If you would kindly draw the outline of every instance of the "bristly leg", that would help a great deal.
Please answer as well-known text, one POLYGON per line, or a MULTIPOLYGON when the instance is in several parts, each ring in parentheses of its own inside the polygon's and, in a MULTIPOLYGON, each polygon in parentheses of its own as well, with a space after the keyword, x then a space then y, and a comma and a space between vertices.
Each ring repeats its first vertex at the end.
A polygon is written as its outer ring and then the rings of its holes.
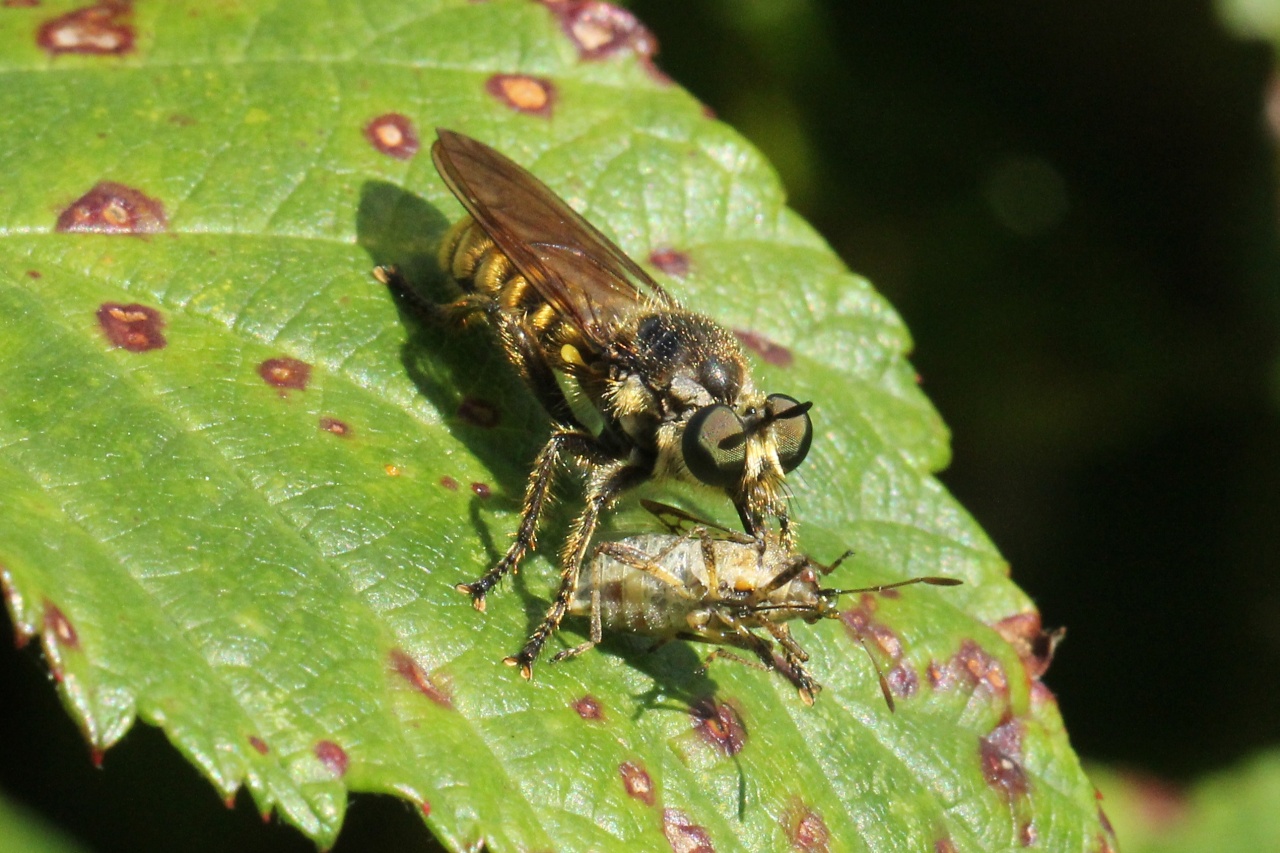
POLYGON ((518 571, 519 564, 527 552, 535 548, 538 528, 543 514, 550 499, 558 462, 564 453, 580 458, 593 459, 599 455, 591 436, 572 430, 560 430, 554 432, 537 456, 527 486, 522 506, 520 523, 514 540, 503 558, 481 577, 473 582, 458 584, 455 590, 472 596, 474 608, 481 612, 485 611, 485 594, 508 573, 518 571))
POLYGON ((621 493, 645 481, 651 475, 649 470, 620 462, 595 460, 599 473, 592 477, 583 512, 578 517, 567 539, 562 558, 561 583, 554 600, 543 619, 520 652, 503 660, 507 665, 519 666, 522 676, 527 679, 532 677, 532 666, 546 641, 559 626, 575 593, 578 579, 586 553, 602 513, 608 509, 621 493))

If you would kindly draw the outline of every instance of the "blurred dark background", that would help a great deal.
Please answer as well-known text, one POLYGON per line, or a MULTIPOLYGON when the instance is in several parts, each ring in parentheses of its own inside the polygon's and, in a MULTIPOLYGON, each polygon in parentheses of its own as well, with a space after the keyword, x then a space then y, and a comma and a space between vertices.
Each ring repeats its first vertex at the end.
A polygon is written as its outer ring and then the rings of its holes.
MULTIPOLYGON (((1011 559, 1015 579, 1037 599, 1048 625, 1067 625, 1070 633, 1046 679, 1059 699, 1075 745, 1084 756, 1185 781, 1280 739, 1280 441, 1280 284, 1274 151, 1263 108, 1273 61, 1268 47, 1231 38, 1202 0, 876 3, 860 0, 638 0, 629 4, 659 37, 661 67, 762 148, 779 170, 794 202, 854 269, 868 276, 903 314, 918 343, 913 362, 954 434, 954 463, 941 477, 1011 559)), ((3 761, 45 813, 97 849, 162 849, 315 850, 294 831, 277 825, 264 830, 247 797, 231 812, 154 729, 141 725, 107 755, 108 773, 96 771, 35 656, 0 643, 0 683, 6 684, 3 761)), ((386 797, 355 799, 337 850, 419 848, 428 843, 413 809, 386 797)))
POLYGON ((1047 624, 1070 628, 1046 681, 1057 693, 1075 745, 1084 756, 1185 779, 1280 738, 1280 458, 1277 353, 1280 288, 1274 151, 1263 109, 1272 63, 1270 47, 1229 36, 1209 2, 854 2, 850 0, 638 0, 630 5, 661 39, 660 66, 763 149, 779 170, 794 203, 854 269, 868 276, 903 314, 918 344, 912 359, 953 433, 954 461, 941 478, 986 529, 1012 563, 1015 579, 1038 600, 1047 624))

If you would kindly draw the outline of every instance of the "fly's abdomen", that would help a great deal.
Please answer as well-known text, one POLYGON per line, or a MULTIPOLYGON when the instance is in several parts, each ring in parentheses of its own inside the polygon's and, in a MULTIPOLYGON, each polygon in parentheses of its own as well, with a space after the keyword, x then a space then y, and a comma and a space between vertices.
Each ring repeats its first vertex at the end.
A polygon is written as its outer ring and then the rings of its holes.
POLYGON ((526 317, 529 325, 542 338, 549 341, 556 335, 560 322, 555 311, 486 232, 468 215, 455 222, 441 242, 438 258, 440 267, 451 275, 464 290, 485 295, 492 299, 497 310, 526 317))

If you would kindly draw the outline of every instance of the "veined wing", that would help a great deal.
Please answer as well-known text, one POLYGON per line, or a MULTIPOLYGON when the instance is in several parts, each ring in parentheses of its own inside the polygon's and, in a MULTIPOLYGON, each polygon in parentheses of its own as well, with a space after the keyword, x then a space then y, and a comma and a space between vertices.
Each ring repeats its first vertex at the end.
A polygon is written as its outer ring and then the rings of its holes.
POLYGON ((634 261, 530 172, 483 142, 446 129, 437 129, 438 138, 432 149, 433 162, 449 188, 500 249, 556 311, 582 331, 587 339, 603 349, 611 340, 610 328, 615 320, 653 304, 672 309, 678 304, 634 261))

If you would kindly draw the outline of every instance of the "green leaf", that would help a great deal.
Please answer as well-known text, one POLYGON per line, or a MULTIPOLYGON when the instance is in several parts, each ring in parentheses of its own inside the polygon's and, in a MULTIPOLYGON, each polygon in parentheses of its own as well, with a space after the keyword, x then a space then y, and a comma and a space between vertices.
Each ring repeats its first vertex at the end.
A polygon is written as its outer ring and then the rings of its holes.
MULTIPOLYGON (((325 845, 339 832, 349 792, 388 792, 420 806, 432 831, 451 849, 686 850, 707 838, 716 849, 976 850, 1036 844, 1044 850, 1095 850, 1107 845, 1091 786, 1070 749, 1053 697, 1036 679, 1047 646, 1034 610, 981 530, 929 474, 947 462, 946 429, 913 380, 907 330, 889 305, 788 208, 773 170, 742 139, 651 68, 638 36, 586 53, 624 19, 561 21, 592 6, 521 2, 148 3, 57 20, 70 6, 4 9, 0 42, 4 193, 0 273, 0 579, 18 637, 39 637, 65 705, 95 749, 106 750, 138 719, 160 727, 226 798, 244 785, 258 804, 325 845), (855 603, 852 616, 897 693, 897 713, 885 708, 873 666, 846 623, 798 626, 825 691, 809 709, 782 677, 725 662, 700 675, 696 651, 679 642, 652 653, 626 637, 524 682, 499 660, 519 647, 555 586, 555 535, 480 615, 452 587, 491 566, 514 527, 529 463, 546 433, 545 419, 483 330, 424 327, 369 276, 374 262, 395 262, 443 293, 432 253, 458 211, 425 152, 437 125, 485 139, 543 177, 643 263, 663 249, 682 253, 688 271, 658 275, 683 302, 750 336, 761 385, 815 402, 816 436, 811 457, 791 479, 804 545, 822 560, 857 549, 831 582, 850 587, 930 573, 963 578, 961 588, 920 588, 855 603), (413 123, 423 149, 401 160, 369 142, 374 118, 395 113, 413 123), (50 54, 47 45, 118 46, 119 54, 50 54), (732 756, 716 734, 741 722, 746 738, 732 756), (59 232, 60 223, 147 233, 59 232)), ((570 624, 551 645, 579 643, 585 626, 570 624)), ((703 498, 702 511, 731 517, 728 507, 703 498)))

